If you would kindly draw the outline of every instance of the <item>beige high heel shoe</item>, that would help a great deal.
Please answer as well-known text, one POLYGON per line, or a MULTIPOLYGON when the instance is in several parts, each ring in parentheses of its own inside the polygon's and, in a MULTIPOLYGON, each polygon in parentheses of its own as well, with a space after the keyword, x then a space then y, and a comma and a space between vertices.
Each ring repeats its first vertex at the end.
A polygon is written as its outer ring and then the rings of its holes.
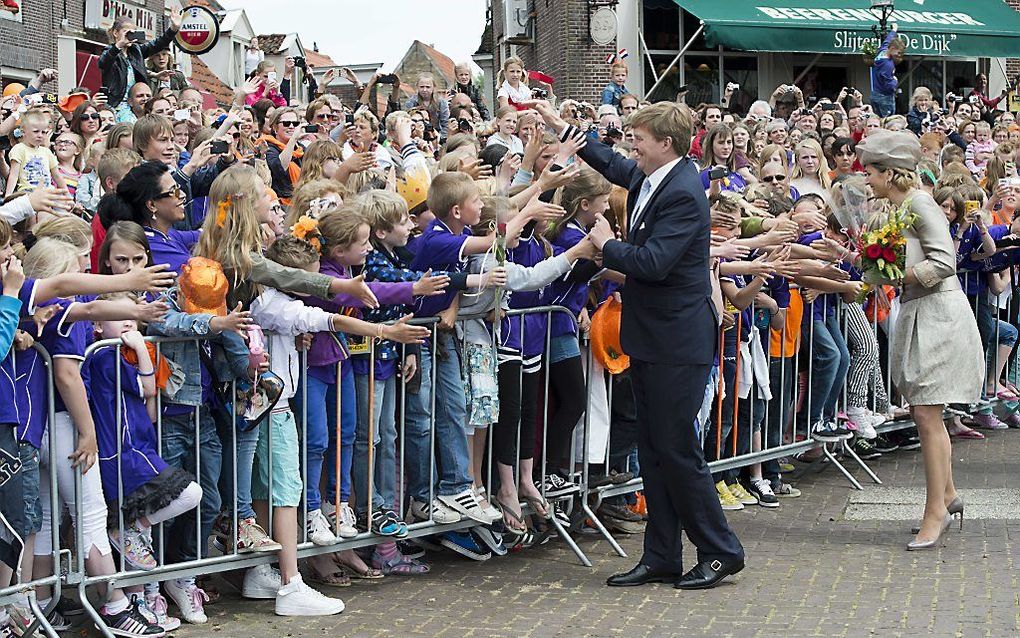
POLYGON ((936 539, 931 540, 921 541, 913 540, 907 544, 907 551, 912 551, 932 549, 936 547, 952 522, 952 515, 947 513, 942 523, 940 531, 936 539))
MULTIPOLYGON (((949 515, 958 515, 960 532, 962 532, 963 527, 964 507, 964 503, 960 496, 956 496, 947 507, 949 515)), ((920 530, 920 526, 914 526, 911 530, 912 534, 916 535, 920 530)))

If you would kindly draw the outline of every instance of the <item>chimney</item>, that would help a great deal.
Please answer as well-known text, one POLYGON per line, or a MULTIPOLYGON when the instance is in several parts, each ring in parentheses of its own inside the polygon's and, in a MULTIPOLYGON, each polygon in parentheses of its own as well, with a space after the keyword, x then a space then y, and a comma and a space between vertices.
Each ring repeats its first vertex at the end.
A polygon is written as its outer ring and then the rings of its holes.
POLYGON ((319 52, 319 46, 318 48, 317 42, 313 41, 313 51, 317 53, 319 52))

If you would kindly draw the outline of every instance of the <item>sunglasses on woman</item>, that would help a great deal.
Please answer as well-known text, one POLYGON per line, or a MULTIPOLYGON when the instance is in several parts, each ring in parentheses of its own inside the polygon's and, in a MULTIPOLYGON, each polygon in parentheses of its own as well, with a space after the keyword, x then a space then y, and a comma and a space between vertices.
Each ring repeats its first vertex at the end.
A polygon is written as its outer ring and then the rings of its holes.
POLYGON ((185 196, 185 192, 179 185, 175 185, 168 190, 159 194, 152 199, 159 200, 171 197, 175 197, 182 200, 185 196))
POLYGON ((90 114, 84 114, 79 118, 83 121, 87 121, 89 120, 98 121, 103 118, 97 113, 90 114))

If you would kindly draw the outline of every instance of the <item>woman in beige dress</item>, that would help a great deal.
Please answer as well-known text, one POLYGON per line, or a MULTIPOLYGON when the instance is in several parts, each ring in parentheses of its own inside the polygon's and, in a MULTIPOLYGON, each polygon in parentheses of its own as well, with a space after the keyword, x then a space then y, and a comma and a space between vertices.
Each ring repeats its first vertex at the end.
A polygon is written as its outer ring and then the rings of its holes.
POLYGON ((951 514, 959 514, 962 526, 963 503, 957 495, 951 472, 951 442, 943 423, 944 405, 950 403, 973 403, 981 397, 984 369, 981 343, 976 323, 956 275, 956 255, 944 215, 930 195, 920 189, 915 169, 922 153, 917 138, 908 132, 881 131, 870 135, 857 149, 873 194, 915 215, 914 224, 906 230, 906 266, 902 286, 901 307, 892 342, 890 355, 892 379, 898 390, 908 402, 921 439, 927 495, 920 531, 907 546, 908 550, 933 548, 951 521, 951 514))

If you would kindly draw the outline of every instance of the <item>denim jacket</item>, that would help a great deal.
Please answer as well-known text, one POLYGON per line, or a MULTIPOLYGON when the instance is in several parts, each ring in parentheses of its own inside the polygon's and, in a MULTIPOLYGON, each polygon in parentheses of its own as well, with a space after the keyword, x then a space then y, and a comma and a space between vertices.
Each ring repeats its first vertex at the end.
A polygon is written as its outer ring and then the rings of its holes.
MULTIPOLYGON (((158 321, 149 324, 149 336, 208 338, 216 347, 212 348, 213 375, 216 381, 228 381, 248 374, 249 350, 240 336, 232 332, 210 334, 211 314, 189 314, 182 311, 178 301, 178 289, 174 287, 165 299, 171 309, 158 321)), ((185 380, 181 388, 172 398, 173 403, 191 406, 202 405, 201 362, 200 350, 197 341, 168 342, 161 346, 161 353, 183 369, 185 380)))

